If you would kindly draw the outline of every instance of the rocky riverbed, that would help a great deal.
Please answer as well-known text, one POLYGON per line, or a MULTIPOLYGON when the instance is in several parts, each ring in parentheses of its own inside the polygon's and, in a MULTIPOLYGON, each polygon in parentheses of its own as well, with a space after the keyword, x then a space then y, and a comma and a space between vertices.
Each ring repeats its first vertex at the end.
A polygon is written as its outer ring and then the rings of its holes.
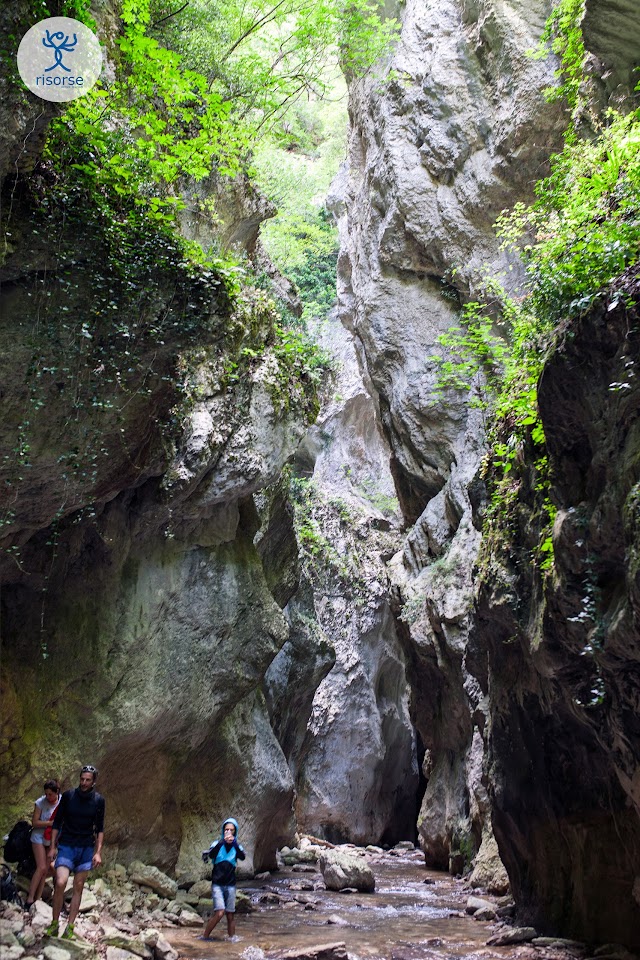
POLYGON ((278 855, 279 870, 239 880, 237 936, 229 941, 223 921, 209 942, 198 939, 204 918, 210 911, 209 882, 204 877, 185 874, 174 879, 141 862, 104 870, 86 885, 76 929, 80 939, 70 942, 43 936, 52 914, 48 903, 40 901, 27 913, 14 904, 0 903, 0 941, 2 960, 99 960, 159 960, 237 958, 241 960, 439 960, 450 958, 521 960, 633 960, 631 953, 613 944, 591 949, 586 944, 538 936, 536 929, 514 925, 511 896, 496 896, 471 886, 469 880, 425 869, 423 854, 407 842, 391 848, 322 845, 304 838, 296 849, 284 848, 278 855))

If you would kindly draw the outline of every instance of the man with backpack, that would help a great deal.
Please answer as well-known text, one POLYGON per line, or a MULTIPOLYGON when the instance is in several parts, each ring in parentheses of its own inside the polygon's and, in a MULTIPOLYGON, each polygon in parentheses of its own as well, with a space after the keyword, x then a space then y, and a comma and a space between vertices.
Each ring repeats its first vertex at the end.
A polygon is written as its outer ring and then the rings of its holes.
POLYGON ((64 792, 55 815, 51 840, 51 857, 55 862, 56 877, 53 904, 53 921, 45 932, 47 936, 58 937, 59 921, 66 885, 71 871, 74 872, 73 892, 69 912, 69 921, 61 939, 74 940, 74 925, 79 909, 84 885, 89 872, 94 867, 100 866, 104 832, 105 799, 94 789, 98 771, 93 765, 87 765, 81 769, 79 787, 64 792))

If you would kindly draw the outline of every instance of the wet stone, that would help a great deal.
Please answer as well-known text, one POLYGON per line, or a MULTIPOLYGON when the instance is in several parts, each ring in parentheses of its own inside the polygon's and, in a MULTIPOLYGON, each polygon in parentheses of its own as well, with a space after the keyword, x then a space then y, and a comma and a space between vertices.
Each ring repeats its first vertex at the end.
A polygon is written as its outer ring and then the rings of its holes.
POLYGON ((502 932, 494 936, 487 940, 487 945, 494 946, 499 946, 515 944, 527 942, 534 940, 538 935, 534 927, 516 927, 502 932))
POLYGON ((496 914, 495 910, 487 908, 483 908, 477 911, 473 915, 473 919, 479 921, 483 921, 488 922, 496 920, 496 914))

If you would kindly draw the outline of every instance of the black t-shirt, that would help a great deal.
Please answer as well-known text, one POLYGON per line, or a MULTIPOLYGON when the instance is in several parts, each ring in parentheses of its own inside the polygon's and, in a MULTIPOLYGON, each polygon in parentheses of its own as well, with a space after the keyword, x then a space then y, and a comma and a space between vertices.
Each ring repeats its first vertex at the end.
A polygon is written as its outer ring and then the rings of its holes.
POLYGON ((78 788, 74 788, 63 793, 55 815, 53 829, 60 831, 58 838, 58 843, 72 846, 93 846, 96 835, 104 831, 105 801, 102 795, 93 789, 83 792, 78 788))

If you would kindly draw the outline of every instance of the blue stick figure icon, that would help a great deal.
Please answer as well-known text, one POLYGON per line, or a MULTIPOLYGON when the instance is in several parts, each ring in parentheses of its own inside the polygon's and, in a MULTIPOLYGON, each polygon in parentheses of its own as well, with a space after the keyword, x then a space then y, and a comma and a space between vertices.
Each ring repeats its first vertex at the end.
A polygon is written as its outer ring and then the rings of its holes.
POLYGON ((58 66, 67 72, 71 72, 71 68, 67 67, 62 61, 63 55, 63 51, 72 53, 77 43, 77 35, 73 33, 73 42, 70 41, 69 36, 60 31, 52 33, 45 29, 46 37, 43 37, 42 44, 47 48, 53 49, 55 60, 54 64, 44 70, 45 73, 55 69, 58 66))

